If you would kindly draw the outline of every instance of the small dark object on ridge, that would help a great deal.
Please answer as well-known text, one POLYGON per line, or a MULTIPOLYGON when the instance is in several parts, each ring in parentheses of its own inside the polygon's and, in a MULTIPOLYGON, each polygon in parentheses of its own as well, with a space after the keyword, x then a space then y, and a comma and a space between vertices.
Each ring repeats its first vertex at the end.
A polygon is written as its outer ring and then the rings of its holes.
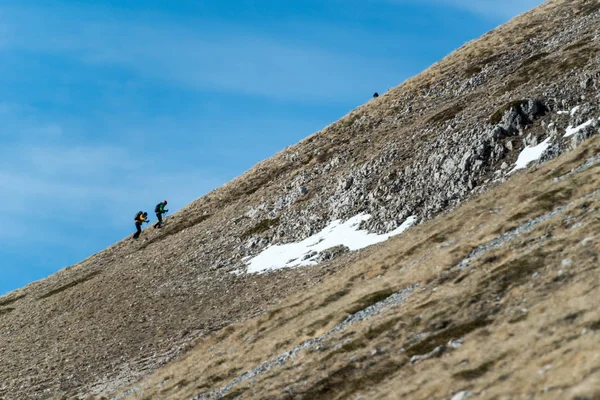
POLYGON ((376 91, 373 95, 373 98, 375 98, 379 97, 379 95, 376 91))

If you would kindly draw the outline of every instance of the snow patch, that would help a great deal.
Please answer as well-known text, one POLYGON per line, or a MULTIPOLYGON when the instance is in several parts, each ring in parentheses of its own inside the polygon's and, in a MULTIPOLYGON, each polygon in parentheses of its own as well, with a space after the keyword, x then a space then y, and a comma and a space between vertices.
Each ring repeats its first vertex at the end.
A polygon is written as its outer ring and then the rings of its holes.
POLYGON ((570 112, 570 116, 573 116, 579 111, 580 107, 581 106, 575 106, 570 112))
POLYGON ((393 236, 399 235, 417 222, 416 216, 409 217, 396 229, 385 234, 375 234, 359 229, 361 223, 370 219, 370 215, 362 213, 353 217, 346 221, 336 220, 332 222, 320 232, 299 242, 270 246, 249 261, 247 271, 249 273, 264 272, 283 268, 313 265, 317 264, 316 258, 319 252, 341 245, 345 246, 352 250, 358 250, 374 244, 382 242, 393 236))
POLYGON ((547 138, 545 141, 533 147, 527 146, 519 155, 515 167, 508 173, 510 174, 520 169, 526 168, 528 164, 539 159, 550 144, 550 138, 547 138))
POLYGON ((561 115, 568 114, 571 116, 573 116, 579 111, 580 107, 581 106, 575 106, 574 108, 569 111, 561 110, 562 111, 557 111, 557 114, 561 115))
POLYGON ((565 134, 564 137, 569 137, 577 133, 582 129, 588 126, 593 123, 593 119, 591 119, 586 122, 574 128, 570 125, 568 126, 565 134))

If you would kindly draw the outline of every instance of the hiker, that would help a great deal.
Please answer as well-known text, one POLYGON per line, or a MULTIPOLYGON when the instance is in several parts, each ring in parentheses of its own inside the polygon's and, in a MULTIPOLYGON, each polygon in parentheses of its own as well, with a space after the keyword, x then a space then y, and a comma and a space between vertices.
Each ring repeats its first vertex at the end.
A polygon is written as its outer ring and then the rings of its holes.
POLYGON ((154 226, 154 228, 161 228, 162 224, 162 214, 164 214, 168 212, 169 211, 164 208, 167 204, 167 200, 162 201, 164 202, 158 203, 155 207, 155 211, 158 221, 154 226))
POLYGON ((133 236, 133 239, 138 239, 142 231, 141 227, 143 223, 147 223, 149 222, 147 218, 147 212, 145 212, 139 211, 136 215, 134 219, 136 228, 136 232, 133 236))

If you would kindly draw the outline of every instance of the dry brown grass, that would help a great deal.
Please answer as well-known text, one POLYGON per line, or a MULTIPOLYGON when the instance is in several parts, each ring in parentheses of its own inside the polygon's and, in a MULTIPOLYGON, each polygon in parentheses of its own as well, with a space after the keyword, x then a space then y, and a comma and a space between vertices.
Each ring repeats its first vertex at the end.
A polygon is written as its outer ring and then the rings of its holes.
POLYGON ((198 342, 195 349, 184 358, 167 366, 139 385, 148 398, 186 398, 223 385, 236 376, 312 337, 322 335, 350 314, 384 298, 396 290, 420 282, 422 286, 403 305, 334 335, 317 350, 306 350, 284 366, 258 376, 251 388, 241 384, 228 398, 288 398, 286 390, 292 390, 298 398, 343 398, 359 394, 365 398, 405 398, 418 399, 447 398, 458 391, 467 389, 481 393, 480 398, 518 398, 534 393, 546 393, 547 398, 574 399, 578 396, 593 396, 599 393, 600 354, 597 350, 600 313, 595 305, 600 296, 598 266, 600 196, 591 196, 600 186, 598 166, 556 182, 547 176, 564 175, 590 155, 600 153, 600 138, 596 138, 577 150, 545 165, 512 177, 510 181, 467 203, 446 216, 424 223, 402 236, 360 252, 354 261, 340 260, 340 264, 349 263, 335 276, 310 290, 292 296, 270 314, 228 328, 227 334, 214 335, 198 342), (572 204, 564 213, 546 221, 530 231, 477 259, 464 271, 452 270, 453 266, 474 248, 514 227, 564 204, 572 204), (425 354, 453 339, 465 338, 465 344, 457 350, 447 350, 443 356, 411 365, 407 360, 414 355, 425 354), (573 261, 567 268, 561 264, 565 258, 573 261), (585 237, 594 238, 587 244, 580 243, 585 237), (414 334, 426 334, 424 340, 414 334))

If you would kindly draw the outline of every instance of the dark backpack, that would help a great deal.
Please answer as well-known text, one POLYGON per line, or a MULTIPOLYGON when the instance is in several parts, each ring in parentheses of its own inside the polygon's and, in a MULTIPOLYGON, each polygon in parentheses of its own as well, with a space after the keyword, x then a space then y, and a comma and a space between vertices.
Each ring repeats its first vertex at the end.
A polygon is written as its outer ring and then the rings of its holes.
POLYGON ((134 221, 138 221, 140 217, 143 213, 142 211, 139 211, 136 215, 134 219, 134 221))
POLYGON ((155 208, 155 213, 159 213, 160 211, 160 206, 163 204, 161 203, 160 203, 156 205, 155 208))

